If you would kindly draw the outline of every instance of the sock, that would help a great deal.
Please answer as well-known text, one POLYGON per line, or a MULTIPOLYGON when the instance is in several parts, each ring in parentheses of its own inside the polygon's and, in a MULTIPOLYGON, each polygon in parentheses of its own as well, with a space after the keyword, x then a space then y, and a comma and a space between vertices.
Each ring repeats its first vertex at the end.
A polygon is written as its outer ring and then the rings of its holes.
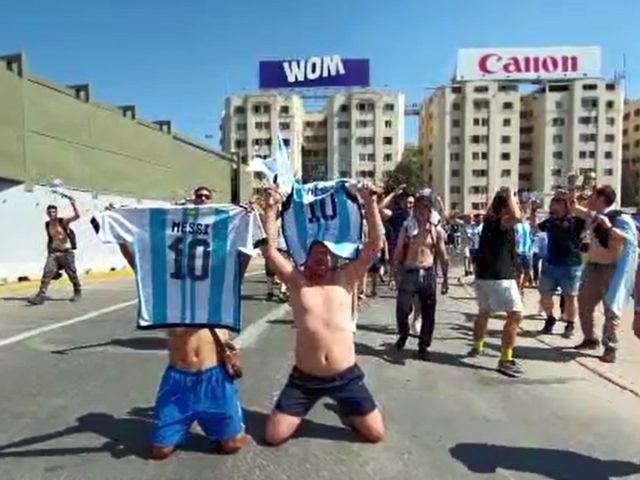
POLYGON ((502 348, 501 359, 503 361, 512 361, 513 359, 513 348, 502 348))
POLYGON ((483 352, 484 346, 484 339, 479 339, 481 340, 476 340, 474 341, 474 345, 477 351, 479 352, 483 352))

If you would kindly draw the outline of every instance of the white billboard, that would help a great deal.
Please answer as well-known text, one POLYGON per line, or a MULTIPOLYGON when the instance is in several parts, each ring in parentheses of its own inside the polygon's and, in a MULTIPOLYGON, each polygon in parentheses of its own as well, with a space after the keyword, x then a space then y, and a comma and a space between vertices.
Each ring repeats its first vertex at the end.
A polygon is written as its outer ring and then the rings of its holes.
POLYGON ((462 49, 458 51, 456 77, 457 81, 484 80, 511 80, 568 79, 596 77, 601 77, 601 47, 545 47, 543 48, 504 48, 462 49))

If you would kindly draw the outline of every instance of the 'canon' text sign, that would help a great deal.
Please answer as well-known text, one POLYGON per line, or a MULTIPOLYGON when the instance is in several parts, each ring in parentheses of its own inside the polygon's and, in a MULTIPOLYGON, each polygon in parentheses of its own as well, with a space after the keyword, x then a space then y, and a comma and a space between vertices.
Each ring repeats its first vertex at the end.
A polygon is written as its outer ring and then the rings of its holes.
POLYGON ((456 77, 458 81, 480 80, 484 79, 499 80, 510 80, 563 79, 597 77, 601 77, 601 49, 597 47, 551 47, 547 48, 534 48, 464 49, 458 51, 457 73, 456 77))
POLYGON ((338 55, 330 55, 328 56, 316 56, 305 59, 300 59, 269 61, 261 61, 259 67, 259 80, 260 88, 334 87, 357 86, 369 86, 369 59, 343 59, 338 55))

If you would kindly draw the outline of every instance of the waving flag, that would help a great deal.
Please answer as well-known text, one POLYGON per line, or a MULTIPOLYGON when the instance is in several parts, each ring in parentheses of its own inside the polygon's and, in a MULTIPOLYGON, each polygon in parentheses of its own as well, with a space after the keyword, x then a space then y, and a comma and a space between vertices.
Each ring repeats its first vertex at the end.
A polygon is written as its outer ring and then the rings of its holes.
POLYGON ((249 170, 253 172, 262 172, 267 178, 267 180, 275 184, 282 195, 286 197, 292 191, 294 182, 294 170, 288 158, 286 147, 281 134, 279 133, 277 139, 276 150, 274 156, 265 160, 260 158, 253 158, 249 166, 249 170))

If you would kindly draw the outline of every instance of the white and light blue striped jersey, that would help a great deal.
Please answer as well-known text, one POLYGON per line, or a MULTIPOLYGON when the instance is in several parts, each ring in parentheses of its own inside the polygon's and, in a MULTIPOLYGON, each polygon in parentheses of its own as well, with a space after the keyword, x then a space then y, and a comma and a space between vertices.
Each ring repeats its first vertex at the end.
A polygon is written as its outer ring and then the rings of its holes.
POLYGON ((309 248, 314 241, 321 241, 336 255, 345 259, 352 259, 356 258, 362 246, 363 238, 363 214, 357 197, 348 188, 352 180, 336 180, 294 185, 291 193, 282 204, 282 229, 289 253, 295 264, 301 267, 306 261, 309 248))
POLYGON ((241 330, 241 257, 240 252, 253 256, 255 244, 265 236, 258 216, 255 211, 236 205, 208 205, 202 206, 148 207, 121 208, 95 216, 99 225, 98 234, 102 241, 133 244, 136 264, 136 279, 139 301, 138 328, 202 326, 226 328, 235 331, 241 330))

